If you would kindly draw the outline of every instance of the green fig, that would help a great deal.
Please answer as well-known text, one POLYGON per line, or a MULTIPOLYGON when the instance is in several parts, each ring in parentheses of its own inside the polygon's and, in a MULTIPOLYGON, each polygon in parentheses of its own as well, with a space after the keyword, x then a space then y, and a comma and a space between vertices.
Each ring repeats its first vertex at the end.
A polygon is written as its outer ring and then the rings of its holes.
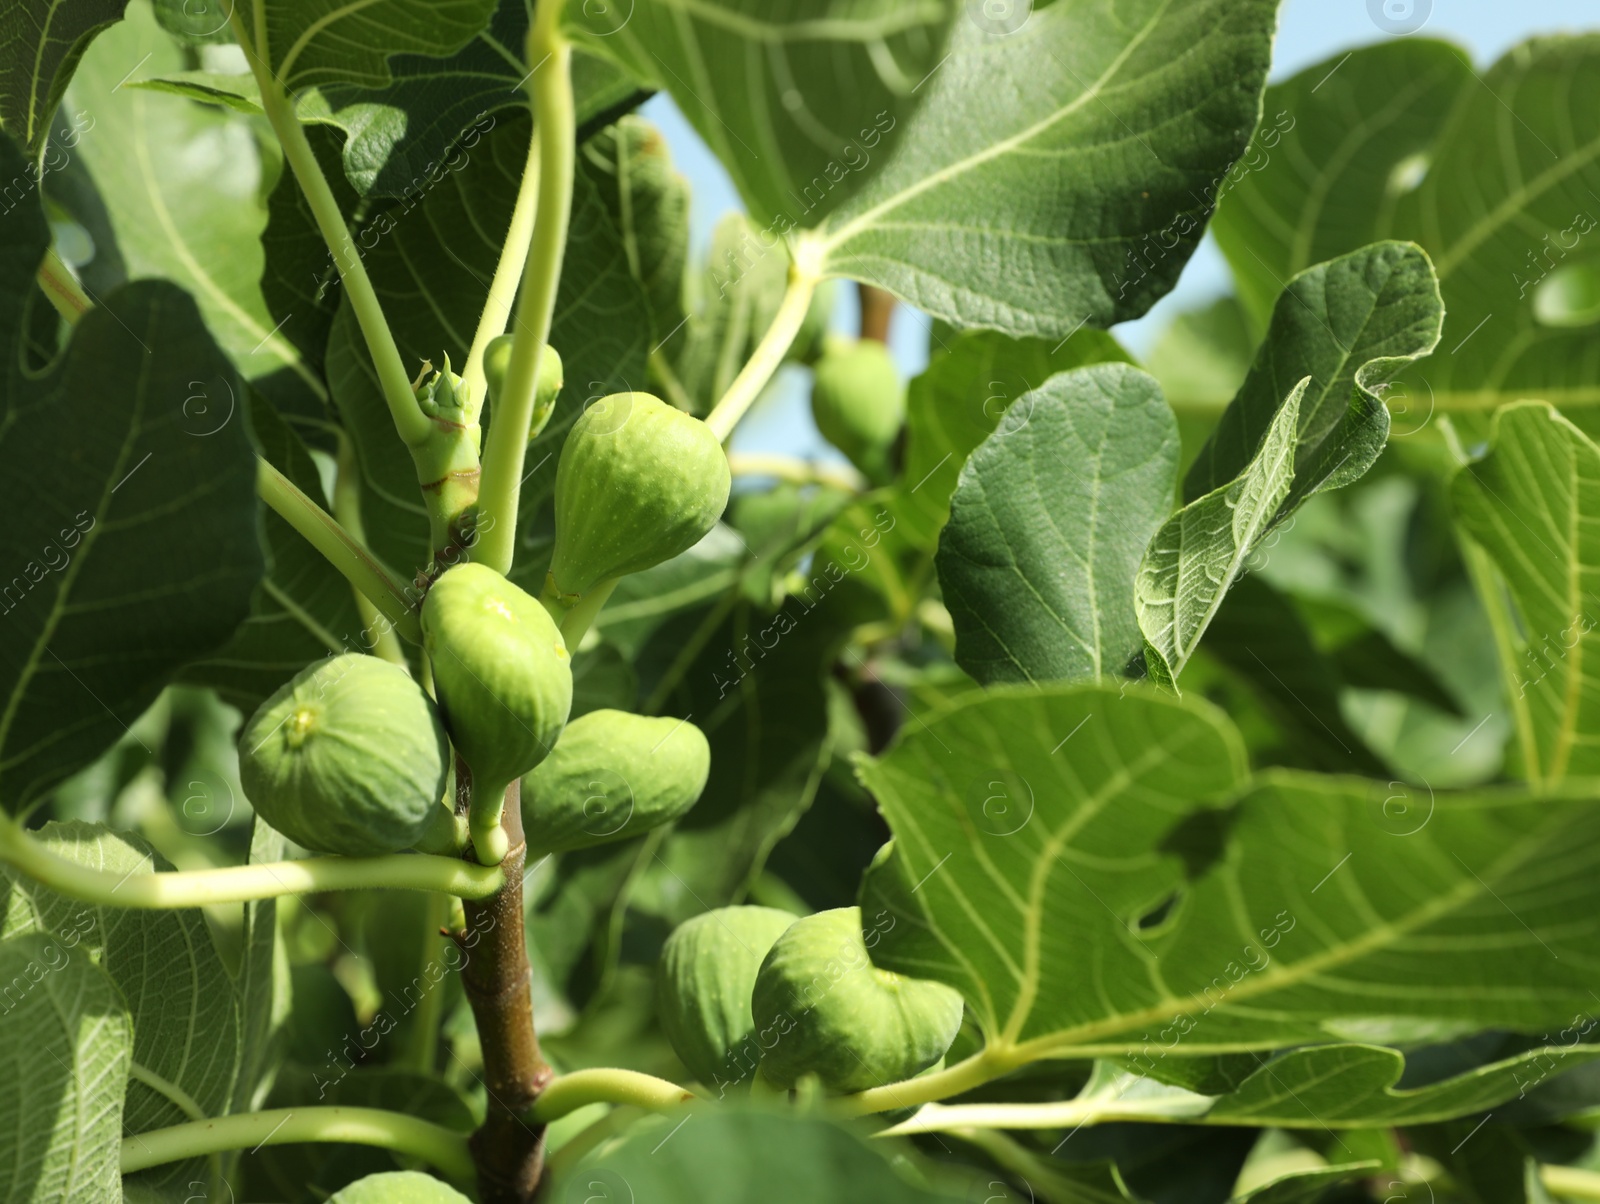
POLYGON ((574 850, 632 837, 683 815, 698 799, 708 779, 710 747, 701 730, 684 720, 643 716, 602 708, 569 723, 553 753, 524 778, 521 798, 525 833, 531 855, 574 850))
POLYGON ((469 1199, 440 1180, 424 1173, 412 1171, 396 1171, 371 1174, 346 1186, 328 1199, 326 1204, 470 1204, 469 1199))
POLYGON ((472 772, 474 797, 470 823, 475 852, 482 863, 497 864, 507 849, 500 823, 505 787, 540 763, 557 743, 570 710, 573 685, 568 654, 558 628, 542 604, 486 565, 467 563, 447 570, 430 588, 421 611, 424 644, 431 660, 437 698, 450 738, 472 772))
POLYGON ((905 390, 887 347, 873 340, 831 340, 815 366, 811 403, 813 418, 820 433, 854 463, 870 479, 878 483, 888 479, 891 449, 905 419, 905 390))
POLYGON ((704 913, 678 926, 664 944, 657 968, 656 989, 657 1012, 665 1032, 679 1058, 698 1081, 721 1094, 738 1085, 749 1086, 764 1048, 780 1039, 776 1030, 763 1036, 755 1031, 750 998, 761 963, 779 936, 797 920, 786 911, 756 906, 731 906, 704 913))
POLYGON ((752 1016, 757 1031, 782 1034, 764 1053, 761 1073, 764 1081, 781 1088, 792 1087, 804 1075, 815 1074, 828 1091, 850 1093, 913 1077, 936 1063, 951 1045, 959 1029, 964 1008, 960 994, 944 984, 902 976, 872 965, 863 934, 859 909, 854 907, 823 911, 798 921, 779 936, 758 970, 752 994, 752 1016))
MULTIPOLYGON (((542 432, 564 383, 564 367, 561 357, 554 347, 547 344, 541 354, 535 388, 533 418, 529 433, 530 440, 542 432)), ((489 341, 484 356, 484 370, 489 400, 493 402, 498 400, 509 364, 514 335, 503 334, 489 341)))
POLYGON ((656 565, 690 548, 712 529, 726 506, 732 480, 727 459, 715 434, 702 422, 646 393, 613 393, 590 406, 569 431, 559 462, 555 488, 555 542, 546 590, 547 596, 569 608, 598 585, 656 565))
POLYGON ((240 779, 248 799, 267 824, 310 850, 356 856, 386 854, 409 848, 434 824, 450 769, 449 742, 431 699, 402 668, 373 656, 346 653, 308 666, 260 706, 239 737, 240 779))

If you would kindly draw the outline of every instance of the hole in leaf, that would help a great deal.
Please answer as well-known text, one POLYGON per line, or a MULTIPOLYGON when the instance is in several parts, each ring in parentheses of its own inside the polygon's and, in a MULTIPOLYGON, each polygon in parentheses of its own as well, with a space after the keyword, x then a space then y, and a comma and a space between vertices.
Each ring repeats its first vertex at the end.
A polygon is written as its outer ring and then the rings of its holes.
POLYGON ((1540 282, 1534 293, 1533 310, 1536 318, 1542 325, 1564 328, 1588 326, 1600 321, 1600 267, 1585 262, 1562 266, 1540 282))
POLYGON ((1413 191, 1422 184, 1431 166, 1431 159, 1426 153, 1418 152, 1400 159, 1390 171, 1386 189, 1390 196, 1397 196, 1413 191))

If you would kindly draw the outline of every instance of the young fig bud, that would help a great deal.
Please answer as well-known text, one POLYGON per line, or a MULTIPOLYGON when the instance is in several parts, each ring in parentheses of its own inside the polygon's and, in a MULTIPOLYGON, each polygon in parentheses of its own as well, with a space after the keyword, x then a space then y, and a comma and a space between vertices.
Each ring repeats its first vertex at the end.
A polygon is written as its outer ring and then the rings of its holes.
POLYGON ((449 745, 432 701, 404 669, 373 656, 347 653, 310 665, 263 703, 239 735, 240 778, 247 798, 267 824, 312 851, 358 856, 391 853, 410 848, 427 833, 439 810, 450 767, 449 745))
MULTIPOLYGON (((680 924, 666 941, 657 967, 656 996, 658 1017, 674 1051, 695 1078, 718 1095, 735 1086, 749 1087, 762 1056, 762 1035, 754 1031, 750 997, 760 965, 772 945, 797 918, 786 911, 756 906, 731 906, 707 912, 680 924)), ((781 1039, 775 1031, 765 1035, 768 1044, 781 1039)))
POLYGON ((566 607, 603 582, 653 566, 694 546, 716 523, 726 506, 731 484, 729 465, 717 437, 704 423, 648 394, 634 392, 609 395, 590 406, 569 431, 559 462, 555 488, 555 541, 546 592, 566 607))
POLYGON ((752 993, 752 1017, 757 1031, 782 1034, 763 1054, 761 1077, 775 1087, 790 1088, 804 1075, 815 1074, 827 1090, 844 1094, 910 1078, 937 1063, 955 1039, 963 1015, 961 994, 941 983, 904 977, 872 965, 863 934, 859 908, 850 907, 821 912, 795 922, 775 942, 758 971, 752 993))
POLYGON ((430 374, 424 374, 424 378, 415 390, 415 396, 423 412, 432 418, 459 424, 465 421, 468 407, 460 376, 451 370, 449 355, 444 353, 444 369, 430 374))
POLYGON ((703 732, 683 719, 643 716, 602 708, 570 722, 551 755, 524 778, 522 789, 522 809, 528 848, 533 856, 578 849, 632 837, 681 816, 692 807, 705 787, 710 767, 710 749, 703 732))
MULTIPOLYGON (((555 348, 547 344, 541 356, 535 388, 533 419, 530 427, 529 438, 537 436, 545 426, 564 382, 564 369, 561 357, 555 348)), ((489 400, 493 403, 499 400, 509 362, 514 336, 510 334, 503 334, 491 340, 485 351, 484 368, 489 400)))
POLYGON ((431 661, 437 698, 451 741, 472 772, 474 800, 469 822, 479 862, 496 865, 507 849, 500 823, 505 787, 540 763, 555 745, 566 722, 571 703, 572 681, 568 654, 557 626, 539 602, 486 565, 468 563, 447 570, 429 589, 421 614, 425 648, 431 661))
POLYGON ((813 418, 820 433, 851 460, 869 479, 879 483, 889 478, 891 448, 905 419, 905 391, 896 367, 886 347, 877 341, 832 339, 815 366, 811 405, 813 418))

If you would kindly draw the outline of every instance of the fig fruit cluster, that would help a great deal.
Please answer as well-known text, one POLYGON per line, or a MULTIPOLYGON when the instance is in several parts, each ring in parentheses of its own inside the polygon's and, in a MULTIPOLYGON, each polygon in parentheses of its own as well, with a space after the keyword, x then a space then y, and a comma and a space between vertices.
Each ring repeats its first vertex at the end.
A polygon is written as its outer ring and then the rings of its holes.
POLYGON ((857 907, 834 909, 799 918, 763 907, 732 907, 706 913, 681 925, 666 941, 657 974, 657 1003, 664 1030, 686 1068, 715 1092, 748 1085, 757 1075, 770 1086, 787 1090, 813 1075, 829 1093, 851 1093, 910 1078, 938 1064, 956 1037, 964 1007, 960 994, 944 984, 901 976, 872 964, 857 907))
MULTIPOLYGON (((555 498, 556 536, 544 599, 537 599, 487 565, 468 561, 445 569, 427 589, 419 619, 432 682, 432 699, 403 668, 372 656, 340 655, 306 669, 257 711, 240 739, 241 772, 247 793, 264 820, 309 849, 358 857, 411 849, 454 853, 469 839, 478 862, 497 865, 510 849, 502 815, 508 786, 523 779, 521 817, 530 849, 539 857, 624 839, 678 819, 698 800, 710 773, 710 749, 705 735, 690 722, 602 709, 567 725, 574 697, 570 653, 560 620, 587 598, 589 619, 620 576, 646 569, 692 547, 719 521, 731 490, 729 464, 718 439, 703 422, 644 393, 620 393, 592 404, 570 430, 559 462, 555 498), (446 795, 456 758, 471 773, 466 835, 446 795)), ((418 388, 419 405, 440 423, 470 418, 462 384, 447 365, 418 388)), ((542 358, 535 409, 553 406, 561 381, 561 360, 552 350, 542 358)), ((510 340, 494 341, 485 362, 490 400, 503 385, 510 340)))

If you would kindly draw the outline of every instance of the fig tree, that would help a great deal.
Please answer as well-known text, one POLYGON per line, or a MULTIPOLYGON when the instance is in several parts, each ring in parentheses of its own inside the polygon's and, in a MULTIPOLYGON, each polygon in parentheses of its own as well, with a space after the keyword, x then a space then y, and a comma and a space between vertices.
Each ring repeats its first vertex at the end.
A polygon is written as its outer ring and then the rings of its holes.
MULTIPOLYGON (((564 384, 564 369, 561 357, 554 347, 546 344, 540 359, 535 389, 533 417, 529 433, 530 439, 542 431, 564 384)), ((489 342, 484 355, 484 369, 489 401, 498 401, 509 364, 514 335, 502 334, 489 342)))
POLYGON ((496 865, 505 853, 506 838, 499 825, 505 787, 540 763, 557 743, 569 712, 573 687, 568 654, 558 628, 542 604, 486 565, 467 563, 447 570, 430 588, 422 608, 423 641, 431 660, 437 698, 451 740, 473 774, 473 805, 469 824, 479 862, 496 865))
POLYGON ((559 461, 555 489, 555 540, 546 593, 568 608, 597 585, 652 566, 691 548, 715 525, 726 505, 732 480, 726 456, 715 434, 699 420, 645 393, 615 393, 591 405, 570 430, 559 461))
POLYGON ((709 775, 710 749, 704 734, 688 721, 601 709, 582 716, 567 726, 553 752, 524 778, 521 798, 525 833, 531 855, 568 851, 631 837, 682 816, 698 799, 709 775))
POLYGON ((306 667, 259 708, 239 737, 240 779, 249 800, 268 825, 310 850, 357 856, 390 853, 409 848, 428 831, 439 809, 450 767, 449 744, 432 700, 402 668, 373 656, 345 653, 306 667))
POLYGON ((764 1035, 754 1031, 750 997, 763 957, 796 917, 785 911, 759 906, 731 906, 707 912, 680 924, 666 941, 657 968, 656 1001, 663 1029, 680 1059, 697 1080, 720 1093, 736 1085, 749 1086, 764 1049, 783 1038, 776 1029, 764 1035))
POLYGON ((412 1171, 395 1171, 368 1175, 346 1186, 328 1199, 327 1204, 470 1204, 469 1199, 438 1179, 424 1173, 412 1171))
POLYGON ((853 340, 832 339, 815 365, 811 404, 813 418, 820 433, 851 460, 870 479, 879 483, 889 476, 889 454, 905 418, 905 390, 887 347, 873 339, 853 340))
POLYGON ((776 940, 757 973, 752 993, 752 1016, 756 1031, 783 1034, 763 1055, 761 1077, 776 1087, 791 1088, 803 1075, 815 1074, 827 1090, 846 1094, 913 1077, 938 1062, 954 1040, 962 1020, 963 1002, 959 993, 944 984, 905 977, 872 965, 864 939, 858 907, 827 910, 797 921, 776 940))

